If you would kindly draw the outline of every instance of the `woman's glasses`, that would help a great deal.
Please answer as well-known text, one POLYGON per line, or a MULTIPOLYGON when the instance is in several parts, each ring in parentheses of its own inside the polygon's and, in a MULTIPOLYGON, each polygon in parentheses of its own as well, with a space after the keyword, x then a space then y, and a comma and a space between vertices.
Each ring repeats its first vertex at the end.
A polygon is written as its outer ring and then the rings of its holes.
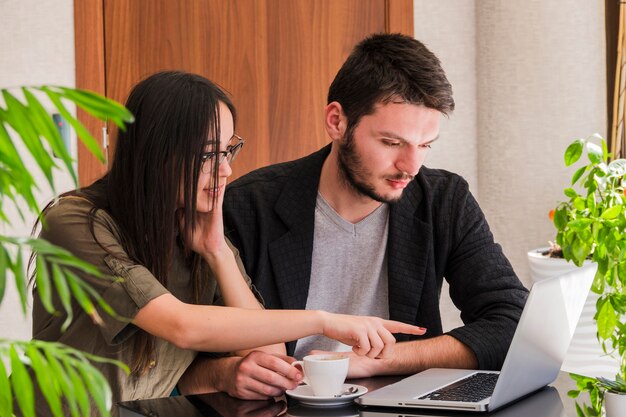
POLYGON ((201 168, 203 173, 207 174, 211 172, 212 163, 217 155, 218 164, 222 164, 226 159, 230 163, 233 161, 243 146, 245 140, 239 136, 234 134, 229 141, 229 144, 226 151, 210 152, 206 152, 201 154, 201 168))

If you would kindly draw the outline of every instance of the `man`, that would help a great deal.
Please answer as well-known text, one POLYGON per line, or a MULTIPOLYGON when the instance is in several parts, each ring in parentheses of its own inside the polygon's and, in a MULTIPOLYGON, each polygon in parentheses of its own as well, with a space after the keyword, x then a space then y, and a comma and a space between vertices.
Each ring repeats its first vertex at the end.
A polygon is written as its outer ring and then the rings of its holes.
MULTIPOLYGON (((232 183, 224 197, 226 233, 239 250, 247 271, 270 309, 318 309, 355 314, 373 314, 427 327, 427 335, 397 343, 392 354, 378 359, 351 357, 349 377, 414 373, 432 367, 500 369, 528 294, 493 238, 481 211, 461 176, 422 166, 431 145, 438 139, 441 114, 448 115, 454 108, 451 87, 438 60, 421 42, 403 35, 378 34, 361 41, 341 68, 329 90, 324 123, 332 144, 305 158, 256 170, 232 183), (452 300, 460 310, 465 325, 443 335, 438 299, 444 276, 449 283, 452 300)), ((232 381, 226 392, 244 398, 261 398, 295 386, 300 376, 289 370, 282 358, 258 352, 237 361, 237 366, 223 369, 226 380, 232 381)), ((343 348, 321 338, 309 338, 287 345, 287 354, 300 357, 312 350, 339 350, 343 348)), ((221 366, 214 363, 213 372, 218 374, 221 366)))

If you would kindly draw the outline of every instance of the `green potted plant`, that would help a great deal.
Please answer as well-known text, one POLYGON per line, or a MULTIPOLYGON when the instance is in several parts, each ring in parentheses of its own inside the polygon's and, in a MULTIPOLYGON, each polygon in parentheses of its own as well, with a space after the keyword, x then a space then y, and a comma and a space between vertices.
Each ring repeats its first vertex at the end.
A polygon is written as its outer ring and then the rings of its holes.
MULTIPOLYGON (((597 267, 591 290, 598 295, 594 319, 597 326, 597 337, 605 354, 614 358, 618 363, 618 372, 613 382, 603 378, 592 378, 573 375, 579 389, 570 392, 570 396, 577 397, 583 390, 590 394, 591 406, 576 404, 580 416, 601 416, 604 400, 610 397, 609 393, 625 393, 626 363, 626 215, 626 159, 610 159, 605 140, 597 134, 585 139, 578 139, 569 145, 564 156, 566 166, 570 166, 579 161, 584 152, 587 156, 587 162, 578 168, 573 175, 570 187, 565 188, 564 193, 569 200, 559 203, 552 213, 553 222, 557 230, 556 242, 562 251, 562 257, 578 266, 590 259, 597 267)), ((626 416, 626 407, 614 415, 626 416)), ((620 394, 618 400, 626 401, 626 396, 620 394)))
MULTIPOLYGON (((35 198, 35 192, 39 187, 22 158, 23 153, 31 157, 44 175, 50 188, 54 191, 54 175, 60 161, 77 185, 74 163, 50 115, 44 108, 44 99, 69 122, 84 143, 100 160, 104 159, 96 141, 66 107, 64 102, 71 102, 101 120, 110 120, 123 129, 124 123, 132 121, 132 115, 122 105, 90 92, 55 86, 24 87, 15 92, 9 89, 1 89, 0 112, 0 225, 11 225, 13 221, 7 210, 8 206, 14 206, 23 221, 25 212, 38 216, 40 209, 35 198)), ((34 340, 30 341, 8 340, 0 337, 0 416, 12 416, 17 407, 25 417, 34 417, 34 390, 37 383, 54 417, 63 417, 61 401, 66 401, 72 416, 89 416, 89 400, 94 401, 103 416, 109 416, 111 398, 109 385, 101 373, 91 365, 89 361, 107 361, 60 344, 34 340)), ((65 329, 72 321, 72 297, 97 323, 99 317, 94 305, 98 304, 107 312, 115 314, 89 285, 79 279, 73 271, 80 270, 102 277, 96 268, 77 259, 68 252, 41 239, 10 236, 0 231, 0 303, 4 296, 7 280, 13 278, 17 287, 22 308, 22 314, 26 314, 28 281, 23 254, 33 251, 37 253, 34 284, 45 308, 52 314, 59 314, 52 302, 53 291, 57 293, 67 319, 64 325, 65 329)))

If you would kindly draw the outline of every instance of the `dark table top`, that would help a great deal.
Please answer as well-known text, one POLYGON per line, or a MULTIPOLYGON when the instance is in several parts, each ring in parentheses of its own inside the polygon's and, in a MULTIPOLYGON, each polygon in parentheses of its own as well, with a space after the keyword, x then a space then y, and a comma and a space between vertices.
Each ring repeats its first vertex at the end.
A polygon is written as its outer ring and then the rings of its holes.
MULTIPOLYGON (((138 417, 142 416, 161 417, 172 416, 195 417, 270 417, 281 415, 295 417, 394 417, 451 416, 528 417, 576 417, 574 400, 566 396, 568 391, 575 388, 575 384, 566 373, 561 372, 556 381, 549 386, 521 400, 490 413, 452 412, 442 412, 426 410, 359 407, 355 404, 330 408, 317 408, 304 406, 289 397, 284 397, 266 401, 249 401, 236 399, 223 393, 217 393, 123 402, 119 404, 120 417, 138 417)), ((362 379, 354 379, 346 382, 365 386, 371 391, 399 380, 403 377, 374 377, 362 379)))

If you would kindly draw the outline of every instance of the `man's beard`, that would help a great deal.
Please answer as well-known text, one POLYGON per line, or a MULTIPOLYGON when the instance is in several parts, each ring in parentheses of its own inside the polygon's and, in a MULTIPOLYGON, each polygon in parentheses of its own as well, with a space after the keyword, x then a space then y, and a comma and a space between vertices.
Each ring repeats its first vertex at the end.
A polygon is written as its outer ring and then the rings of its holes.
MULTIPOLYGON (((338 163, 341 176, 344 183, 359 194, 370 198, 378 202, 391 204, 399 201, 402 195, 392 198, 387 198, 377 193, 373 185, 367 182, 366 178, 374 176, 363 165, 362 161, 355 148, 353 134, 350 130, 339 145, 338 154, 338 163)), ((399 174, 390 179, 404 179, 407 175, 399 174)))

